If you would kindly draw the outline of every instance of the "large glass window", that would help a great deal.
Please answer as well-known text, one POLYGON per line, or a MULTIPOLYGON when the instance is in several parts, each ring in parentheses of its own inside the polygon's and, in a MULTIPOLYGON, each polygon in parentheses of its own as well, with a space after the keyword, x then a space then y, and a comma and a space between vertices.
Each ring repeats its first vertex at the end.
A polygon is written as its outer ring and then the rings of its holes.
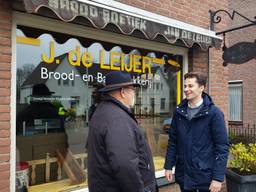
POLYGON ((230 82, 229 85, 229 117, 229 121, 242 121, 242 86, 243 86, 242 82, 230 82))
POLYGON ((156 170, 162 170, 168 137, 164 128, 164 122, 168 122, 176 105, 178 85, 182 63, 182 56, 174 55, 167 53, 161 53, 150 50, 113 44, 90 39, 51 32, 41 32, 37 29, 26 28, 25 33, 22 26, 17 28, 17 80, 16 85, 17 89, 16 112, 16 151, 17 155, 16 188, 20 189, 27 184, 31 192, 41 189, 45 191, 63 191, 87 186, 86 179, 86 145, 90 107, 94 102, 92 95, 96 84, 103 84, 105 76, 110 70, 125 70, 131 73, 134 81, 141 84, 136 93, 136 103, 133 110, 140 126, 144 131, 153 153, 156 170))

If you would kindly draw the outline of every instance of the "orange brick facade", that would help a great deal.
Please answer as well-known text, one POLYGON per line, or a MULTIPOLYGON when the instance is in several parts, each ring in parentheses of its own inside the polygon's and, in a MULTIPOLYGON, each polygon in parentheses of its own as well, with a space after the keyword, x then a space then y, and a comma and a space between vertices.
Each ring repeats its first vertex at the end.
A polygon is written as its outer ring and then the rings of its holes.
POLYGON ((10 187, 10 106, 11 84, 11 55, 12 57, 11 48, 11 12, 10 3, 7 1, 1 0, 0 3, 1 4, 0 9, 0 68, 0 192, 8 192, 10 187))
MULTIPOLYGON (((12 56, 11 47, 11 30, 12 24, 11 17, 12 13, 11 8, 10 1, 0 0, 0 78, 0 192, 6 192, 10 191, 10 135, 11 125, 10 121, 11 113, 10 108, 11 104, 10 100, 11 90, 11 60, 12 56)), ((209 10, 223 9, 227 9, 228 5, 226 0, 190 0, 192 1, 184 0, 118 0, 121 2, 162 15, 175 19, 207 29, 209 29, 209 10)), ((227 116, 227 103, 228 89, 227 85, 228 77, 228 67, 223 67, 221 56, 223 51, 210 48, 209 55, 198 47, 190 48, 190 54, 192 57, 189 64, 189 70, 200 71, 208 75, 210 71, 209 80, 209 92, 215 102, 223 111, 227 116)), ((226 28, 226 23, 218 25, 218 29, 226 28)))
MULTIPOLYGON (((256 78, 255 74, 256 70, 256 60, 254 58, 248 62, 240 65, 229 65, 229 72, 230 70, 229 79, 230 81, 235 80, 243 80, 243 103, 242 122, 246 127, 248 126, 253 127, 256 123, 256 102, 255 98, 256 92, 256 78)), ((239 42, 254 42, 256 39, 256 26, 251 26, 251 27, 232 32, 228 36, 227 48, 239 42)), ((230 11, 236 10, 245 16, 252 20, 254 19, 256 7, 256 4, 254 0, 238 1, 240 0, 231 0, 230 3, 230 11)), ((238 16, 230 23, 232 27, 242 26, 249 23, 245 20, 238 16)))

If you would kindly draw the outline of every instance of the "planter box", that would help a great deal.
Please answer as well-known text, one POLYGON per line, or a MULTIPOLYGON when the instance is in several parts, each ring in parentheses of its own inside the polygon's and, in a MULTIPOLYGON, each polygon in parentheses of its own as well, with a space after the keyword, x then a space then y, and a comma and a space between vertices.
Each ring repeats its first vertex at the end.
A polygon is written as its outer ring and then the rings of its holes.
POLYGON ((227 169, 226 174, 226 179, 227 191, 230 192, 255 192, 256 190, 256 175, 249 175, 243 176, 239 175, 233 171, 229 169, 227 169))

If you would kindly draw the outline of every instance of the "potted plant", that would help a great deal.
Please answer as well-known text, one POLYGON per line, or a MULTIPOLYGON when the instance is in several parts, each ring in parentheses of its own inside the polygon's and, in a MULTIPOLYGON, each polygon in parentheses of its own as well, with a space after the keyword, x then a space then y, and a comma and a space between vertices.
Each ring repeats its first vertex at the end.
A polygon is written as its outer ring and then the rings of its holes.
POLYGON ((229 163, 230 165, 226 172, 226 179, 227 191, 230 192, 255 192, 256 190, 256 143, 252 144, 252 143, 247 145, 240 143, 236 144, 231 145, 230 152, 232 158, 229 163))

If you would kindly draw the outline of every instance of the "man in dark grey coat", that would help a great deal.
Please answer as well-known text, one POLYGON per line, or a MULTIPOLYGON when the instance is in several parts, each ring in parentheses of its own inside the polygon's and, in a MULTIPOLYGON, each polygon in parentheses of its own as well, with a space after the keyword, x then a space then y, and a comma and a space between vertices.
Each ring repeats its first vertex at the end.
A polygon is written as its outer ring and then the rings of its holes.
POLYGON ((99 91, 106 95, 98 106, 91 119, 89 126, 90 127, 88 139, 88 176, 89 192, 156 192, 156 186, 152 156, 151 152, 142 132, 139 128, 136 119, 129 109, 134 105, 135 93, 135 85, 132 80, 130 74, 122 71, 113 71, 106 75, 106 86, 99 91))

